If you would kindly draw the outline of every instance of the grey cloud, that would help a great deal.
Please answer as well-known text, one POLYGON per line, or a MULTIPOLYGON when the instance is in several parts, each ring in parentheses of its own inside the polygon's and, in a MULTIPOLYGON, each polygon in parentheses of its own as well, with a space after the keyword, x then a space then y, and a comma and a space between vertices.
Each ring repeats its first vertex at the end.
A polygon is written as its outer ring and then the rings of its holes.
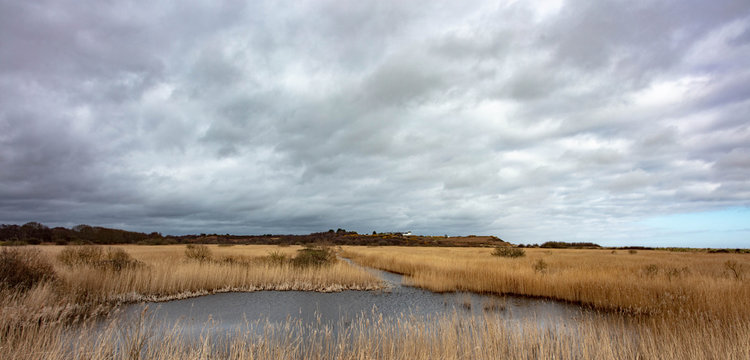
POLYGON ((735 46, 742 46, 747 44, 750 43, 750 26, 749 26, 745 28, 745 29, 742 33, 732 39, 731 44, 735 46))
POLYGON ((426 71, 423 64, 410 59, 396 59, 395 63, 391 63, 380 66, 361 86, 367 94, 367 98, 371 99, 373 106, 408 106, 411 102, 430 97, 432 92, 438 91, 446 85, 439 75, 432 71, 426 71))
POLYGON ((646 73, 668 68, 676 63, 684 52, 689 49, 689 45, 708 30, 746 15, 750 6, 741 2, 729 1, 718 4, 711 4, 700 1, 688 1, 678 2, 662 1, 646 4, 635 4, 623 1, 579 3, 578 6, 567 6, 549 32, 556 48, 557 57, 577 66, 589 69, 611 65, 618 65, 618 71, 628 71, 628 75, 632 76, 631 69, 646 73))
POLYGON ((750 143, 746 118, 748 93, 746 70, 748 4, 741 2, 663 1, 639 4, 615 1, 566 3, 558 13, 543 12, 532 4, 361 2, 182 4, 57 2, 20 3, 0 1, 0 216, 0 222, 40 221, 54 225, 97 224, 168 233, 210 232, 257 233, 309 232, 341 227, 362 231, 410 230, 433 234, 491 233, 516 242, 541 242, 549 239, 633 243, 632 234, 649 236, 637 222, 654 215, 750 206, 746 144, 750 143), (664 91, 639 104, 637 95, 664 84, 680 84, 694 78, 681 98, 664 91), (721 54, 707 54, 705 49, 721 49, 721 54))
POLYGON ((716 162, 716 166, 722 169, 728 170, 732 170, 737 169, 737 170, 750 168, 750 145, 749 147, 732 149, 730 152, 725 154, 716 162))

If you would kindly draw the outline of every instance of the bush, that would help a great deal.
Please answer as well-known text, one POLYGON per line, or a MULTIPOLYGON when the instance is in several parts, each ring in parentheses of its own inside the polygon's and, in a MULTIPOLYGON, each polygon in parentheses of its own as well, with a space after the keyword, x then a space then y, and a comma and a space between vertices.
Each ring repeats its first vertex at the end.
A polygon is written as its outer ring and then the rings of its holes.
POLYGON ((309 246, 309 245, 304 248, 299 250, 296 256, 292 260, 292 264, 299 267, 318 266, 330 265, 336 262, 336 256, 334 250, 328 246, 309 246))
POLYGON ((533 268, 536 272, 540 273, 544 273, 548 270, 549 266, 543 259, 539 259, 534 263, 533 268))
POLYGON ((525 256, 525 252, 523 249, 506 246, 497 246, 492 253, 492 255, 502 257, 516 258, 525 256))
POLYGON ((281 265, 287 262, 288 258, 288 256, 277 251, 273 251, 268 253, 268 257, 267 258, 269 263, 276 265, 281 265))
POLYGON ((38 249, 10 249, 4 248, 0 253, 0 288, 9 288, 21 290, 27 290, 41 282, 54 280, 56 275, 52 266, 38 249))
POLYGON ((120 248, 107 248, 105 253, 100 246, 81 246, 77 247, 67 247, 60 252, 57 257, 60 262, 69 267, 82 266, 86 266, 117 271, 127 268, 140 267, 142 263, 134 259, 124 250, 120 248))
POLYGON ((120 248, 108 248, 107 251, 106 256, 97 266, 107 268, 117 271, 127 268, 139 267, 143 264, 138 261, 133 259, 126 251, 120 248))
POLYGON ((62 263, 70 267, 79 266, 90 266, 99 262, 103 257, 103 252, 101 247, 95 246, 78 246, 76 247, 66 247, 58 254, 57 259, 62 263))
POLYGON ((212 257, 211 251, 208 247, 204 245, 199 245, 189 244, 186 246, 185 253, 186 257, 191 260, 196 260, 202 262, 210 261, 212 257))

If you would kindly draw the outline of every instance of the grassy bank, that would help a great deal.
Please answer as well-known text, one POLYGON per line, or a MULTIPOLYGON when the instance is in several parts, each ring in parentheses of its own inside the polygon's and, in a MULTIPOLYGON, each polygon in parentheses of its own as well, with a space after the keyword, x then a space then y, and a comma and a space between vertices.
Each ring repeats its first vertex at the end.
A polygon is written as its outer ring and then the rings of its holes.
POLYGON ((398 247, 346 247, 344 254, 360 264, 407 275, 406 280, 409 284, 435 291, 464 291, 544 297, 589 305, 599 309, 619 311, 624 313, 675 316, 698 316, 724 320, 750 319, 750 256, 743 254, 678 253, 662 251, 562 250, 554 249, 526 249, 526 256, 515 258, 492 256, 493 250, 488 248, 420 248, 398 247))
POLYGON ((38 251, 39 262, 51 264, 51 274, 28 287, 0 287, 0 321, 6 328, 28 324, 64 323, 104 314, 118 304, 139 301, 164 301, 220 292, 270 290, 338 291, 350 289, 362 290, 375 289, 383 286, 380 280, 365 271, 342 262, 334 262, 325 266, 300 266, 292 261, 300 256, 300 247, 254 246, 208 246, 201 248, 208 251, 209 257, 201 259, 189 258, 186 246, 146 246, 126 245, 117 247, 118 251, 111 248, 53 246, 27 247, 12 250, 22 251, 20 258, 38 251), (69 254, 74 249, 83 251, 69 254))

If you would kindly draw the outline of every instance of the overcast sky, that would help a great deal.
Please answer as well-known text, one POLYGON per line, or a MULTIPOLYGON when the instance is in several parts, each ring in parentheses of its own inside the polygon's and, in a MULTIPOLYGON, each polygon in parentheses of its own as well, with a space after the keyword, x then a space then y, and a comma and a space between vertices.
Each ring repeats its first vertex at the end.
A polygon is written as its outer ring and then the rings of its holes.
POLYGON ((588 240, 607 245, 750 247, 750 1, 687 0, 661 1, 258 1, 249 2, 0 0, 0 223, 38 221, 53 227, 87 224, 169 234, 201 233, 306 233, 340 227, 361 232, 410 230, 419 234, 490 234, 515 243, 588 240))

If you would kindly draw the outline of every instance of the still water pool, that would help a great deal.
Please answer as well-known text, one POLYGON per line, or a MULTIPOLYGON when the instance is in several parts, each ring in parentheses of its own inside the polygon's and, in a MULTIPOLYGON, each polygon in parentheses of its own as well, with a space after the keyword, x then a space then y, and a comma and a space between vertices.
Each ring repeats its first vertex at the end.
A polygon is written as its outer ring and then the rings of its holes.
POLYGON ((489 315, 511 322, 536 322, 543 327, 556 327, 573 322, 587 314, 581 307, 569 304, 541 299, 521 297, 485 295, 469 293, 435 293, 414 287, 404 286, 402 276, 381 271, 368 269, 389 283, 389 289, 378 291, 346 291, 331 293, 296 291, 268 291, 224 293, 159 303, 141 303, 124 307, 117 317, 125 323, 131 322, 143 313, 147 313, 151 322, 164 329, 178 329, 182 335, 197 336, 206 333, 207 323, 213 335, 227 334, 249 328, 248 324, 263 322, 268 325, 279 325, 291 322, 313 326, 328 326, 334 329, 348 326, 363 318, 377 319, 381 318, 386 320, 405 317, 428 318, 444 315, 454 315, 479 318, 489 315))

